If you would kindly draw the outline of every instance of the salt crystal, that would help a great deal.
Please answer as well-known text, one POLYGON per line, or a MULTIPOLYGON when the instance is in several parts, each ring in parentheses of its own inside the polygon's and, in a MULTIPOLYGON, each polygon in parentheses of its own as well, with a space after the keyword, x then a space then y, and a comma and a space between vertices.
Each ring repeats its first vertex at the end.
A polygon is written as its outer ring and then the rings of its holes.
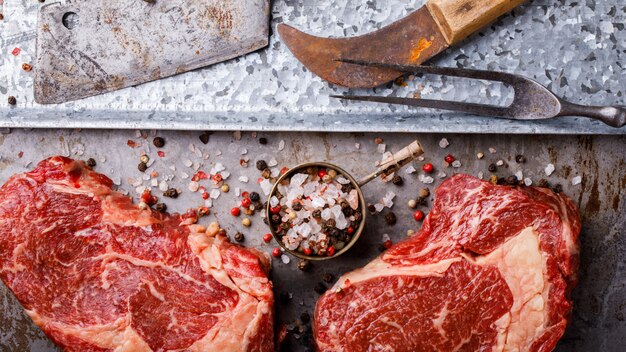
POLYGON ((189 183, 188 188, 191 192, 197 192, 199 188, 199 186, 198 182, 194 181, 193 181, 189 183))
POLYGON ((374 205, 375 211, 379 213, 380 212, 384 209, 384 205, 380 203, 378 203, 374 205))
POLYGON ((240 196, 241 192, 241 189, 238 187, 236 187, 235 190, 235 196, 238 196, 236 197, 240 196))
POLYGON ((479 159, 479 160, 484 158, 484 153, 480 152, 478 153, 477 154, 477 159, 479 159))
POLYGON ((330 220, 333 215, 332 211, 328 208, 326 208, 321 212, 321 216, 323 220, 330 220))
POLYGON ((151 177, 147 174, 143 174, 142 178, 144 181, 148 181, 150 178, 151 177))
POLYGON ((495 148, 491 147, 488 149, 491 154, 495 154, 497 151, 495 148))
POLYGON ((336 180, 338 183, 343 185, 350 184, 350 181, 346 178, 342 176, 338 176, 336 179, 336 180))
POLYGON ((581 176, 577 176, 572 179, 572 185, 576 186, 577 185, 581 184, 582 182, 582 178, 581 176))
POLYGON ((114 177, 112 180, 114 184, 119 186, 120 184, 121 186, 121 177, 117 176, 118 177, 114 177))
POLYGON ((151 182, 151 186, 153 187, 157 187, 158 185, 158 180, 156 179, 152 179, 151 182))
POLYGON ((218 149, 217 151, 216 149, 216 156, 218 156, 222 155, 222 151, 218 149))
POLYGON ((159 190, 163 192, 167 191, 169 188, 169 186, 167 182, 163 181, 162 180, 159 184, 159 190))
POLYGON ((153 164, 154 164, 155 160, 156 159, 150 159, 146 165, 149 169, 153 164))
POLYGON ((275 168, 271 170, 271 177, 278 177, 280 174, 280 170, 277 168, 275 168))
POLYGON ((229 178, 231 174, 229 173, 231 172, 224 171, 219 174, 222 176, 222 180, 225 180, 229 178))
POLYGON ((271 207, 275 207, 279 204, 279 200, 276 196, 272 196, 270 199, 270 205, 271 207))
POLYGON ((393 200, 396 196, 395 192, 389 191, 382 200, 382 204, 387 207, 390 208, 394 207, 393 206, 393 200))
POLYGON ((529 178, 525 178, 524 180, 524 184, 527 186, 531 186, 533 183, 531 179, 529 178))
POLYGON ((282 256, 281 254, 281 260, 284 264, 288 264, 290 263, 290 259, 287 255, 283 254, 282 256))
POLYGON ((452 164, 452 165, 454 168, 458 168, 461 167, 461 162, 459 160, 455 160, 452 164))
POLYGON ((424 161, 425 159, 425 157, 420 155, 419 157, 418 155, 418 161, 424 161))
POLYGON ((348 221, 343 213, 341 212, 339 216, 335 218, 336 222, 336 228, 340 230, 343 230, 347 228, 348 226, 348 221))
POLYGON ((316 184, 312 182, 305 184, 303 190, 304 188, 304 193, 302 194, 306 197, 310 196, 316 189, 316 184))
POLYGON ((382 242, 384 243, 391 240, 389 234, 386 233, 382 235, 382 242))
POLYGON ((481 170, 478 174, 478 178, 481 179, 485 178, 484 177, 484 174, 481 170))
POLYGON ((146 187, 144 186, 139 186, 141 187, 137 187, 135 190, 137 194, 142 194, 146 189, 146 187))
POLYGON ((432 177, 423 175, 424 174, 420 174, 418 178, 420 182, 424 183, 425 184, 431 184, 435 181, 434 180, 432 177))
POLYGON ((194 144, 189 144, 188 146, 188 150, 193 153, 195 152, 196 148, 194 144))
POLYGON ((358 191, 356 190, 351 190, 347 198, 351 208, 355 210, 358 209, 359 202, 358 191))
POLYGON ((195 155, 199 158, 202 158, 203 156, 203 154, 201 150, 200 149, 196 149, 195 151, 195 155))
POLYGON ((181 172, 180 177, 183 179, 188 179, 189 177, 189 175, 187 173, 183 172, 181 172))
POLYGON ((322 208, 326 203, 325 199, 314 195, 312 195, 311 198, 312 206, 315 208, 322 208))
POLYGON ((206 201, 205 199, 204 205, 207 207, 211 208, 213 206, 213 202, 212 199, 207 199, 206 201))
POLYGON ((270 167, 274 167, 274 166, 278 165, 278 163, 276 159, 272 157, 268 163, 267 165, 270 167))
POLYGON ((246 176, 240 176, 238 179, 239 181, 243 183, 247 183, 249 182, 249 178, 246 176))
POLYGON ((440 148, 444 149, 448 147, 450 143, 448 141, 446 138, 444 138, 440 140, 439 144, 440 148))
POLYGON ((136 138, 140 138, 142 135, 140 130, 135 130, 135 136, 136 138))
POLYGON ((265 195, 269 195, 273 185, 271 183, 268 179, 264 179, 260 184, 260 186, 262 190, 265 195))
POLYGON ((245 148, 244 147, 241 151, 241 155, 246 155, 248 152, 249 151, 245 148))
POLYGON ((225 168, 222 163, 216 163, 210 171, 210 174, 214 175, 226 169, 225 168))
POLYGON ((515 175, 518 180, 522 180, 524 177, 523 178, 523 174, 522 170, 520 170, 516 172, 515 175))
POLYGON ((221 193, 218 189, 212 189, 210 192, 210 198, 213 199, 218 199, 221 193))
POLYGON ((379 153, 383 154, 384 153, 386 149, 386 145, 384 144, 380 144, 377 147, 378 154, 379 153))
POLYGON ((552 175, 552 174, 555 170, 555 166, 551 163, 547 165, 544 170, 546 175, 548 176, 552 175))
POLYGON ((278 150, 281 151, 285 149, 285 141, 283 140, 282 139, 279 143, 278 150))
POLYGON ((417 171, 413 165, 410 165, 406 167, 405 172, 407 174, 412 174, 416 172, 417 171))
POLYGON ((291 177, 290 184, 291 187, 299 187, 307 180, 308 176, 308 174, 296 174, 291 177))
POLYGON ((200 163, 198 162, 194 162, 192 166, 193 170, 198 171, 200 167, 200 163))
POLYGON ((356 149, 360 149, 360 143, 355 143, 355 147, 356 149))
POLYGON ((170 170, 175 171, 176 171, 176 166, 174 165, 170 165, 169 168, 170 170))
POLYGON ((497 166, 502 166, 504 165, 504 161, 502 160, 498 160, 496 163, 497 166))

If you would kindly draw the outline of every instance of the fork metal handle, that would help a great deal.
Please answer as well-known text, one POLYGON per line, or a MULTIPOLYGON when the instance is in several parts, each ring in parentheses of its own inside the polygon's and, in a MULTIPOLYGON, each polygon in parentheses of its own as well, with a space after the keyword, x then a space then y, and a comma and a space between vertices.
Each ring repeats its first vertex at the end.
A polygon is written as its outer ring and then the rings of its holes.
POLYGON ((626 106, 585 106, 562 101, 562 109, 559 116, 580 116, 592 118, 601 121, 606 124, 613 127, 620 128, 626 126, 626 106))

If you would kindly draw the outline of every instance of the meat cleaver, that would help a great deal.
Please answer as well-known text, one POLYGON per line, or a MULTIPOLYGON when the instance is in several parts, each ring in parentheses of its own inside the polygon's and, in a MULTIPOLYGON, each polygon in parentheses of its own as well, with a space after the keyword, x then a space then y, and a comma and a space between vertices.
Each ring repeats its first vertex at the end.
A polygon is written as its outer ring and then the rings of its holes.
POLYGON ((413 65, 420 64, 451 46, 461 41, 473 33, 524 2, 526 0, 428 0, 426 5, 408 16, 377 31, 361 36, 350 38, 321 38, 307 34, 287 25, 279 25, 278 31, 282 39, 293 53, 309 70, 333 84, 353 88, 371 88, 388 82, 402 75, 402 73, 379 67, 367 67, 335 61, 339 59, 347 59, 361 61, 413 65))
POLYGON ((34 94, 36 102, 43 104, 61 103, 112 91, 189 71, 234 58, 267 46, 269 33, 270 0, 83 0, 64 3, 56 2, 41 7, 38 18, 37 37, 37 56, 35 70, 34 94))

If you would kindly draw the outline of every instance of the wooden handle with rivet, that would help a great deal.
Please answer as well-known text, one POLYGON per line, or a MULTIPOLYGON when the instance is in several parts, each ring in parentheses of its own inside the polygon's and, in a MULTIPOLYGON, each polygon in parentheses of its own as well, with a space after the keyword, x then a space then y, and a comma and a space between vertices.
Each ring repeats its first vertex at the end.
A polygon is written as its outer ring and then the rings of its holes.
POLYGON ((420 143, 417 140, 406 147, 397 152, 381 163, 381 164, 375 172, 358 181, 359 186, 361 187, 378 177, 381 176, 385 178, 397 171, 424 153, 423 149, 420 143))
POLYGON ((427 6, 431 14, 439 26, 446 39, 450 45, 457 43, 494 21, 499 17, 525 2, 525 0, 429 0, 427 6))

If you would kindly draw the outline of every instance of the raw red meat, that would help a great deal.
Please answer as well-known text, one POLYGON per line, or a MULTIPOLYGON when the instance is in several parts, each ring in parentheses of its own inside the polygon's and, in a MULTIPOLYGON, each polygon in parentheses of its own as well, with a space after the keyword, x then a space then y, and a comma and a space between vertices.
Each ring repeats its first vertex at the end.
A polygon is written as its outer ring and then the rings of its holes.
POLYGON ((564 332, 571 310, 570 292, 575 285, 578 264, 580 220, 576 206, 565 196, 543 188, 496 186, 467 175, 457 175, 444 182, 436 191, 436 200, 421 230, 413 237, 396 245, 363 268, 344 275, 318 302, 315 314, 314 331, 317 347, 321 351, 551 351, 564 332))
POLYGON ((60 157, 55 157, 41 162, 32 172, 14 176, 0 189, 0 277, 14 293, 32 319, 55 342, 69 351, 273 351, 273 301, 272 286, 267 277, 269 262, 265 255, 231 244, 217 233, 220 227, 214 223, 208 230, 198 226, 182 226, 180 217, 141 209, 129 198, 111 190, 112 183, 110 179, 87 168, 83 163, 60 157))

